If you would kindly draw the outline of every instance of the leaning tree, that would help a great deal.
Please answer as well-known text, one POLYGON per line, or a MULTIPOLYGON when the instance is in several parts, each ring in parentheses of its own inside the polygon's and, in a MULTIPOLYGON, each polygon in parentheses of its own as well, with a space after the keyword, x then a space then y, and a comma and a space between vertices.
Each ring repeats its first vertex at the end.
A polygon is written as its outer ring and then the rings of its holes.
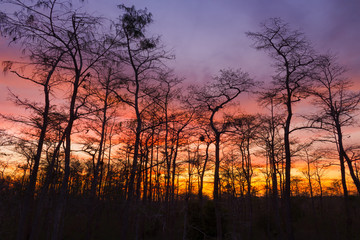
POLYGON ((331 55, 323 55, 318 58, 317 63, 317 71, 313 78, 314 82, 313 88, 311 88, 309 92, 314 96, 314 103, 318 108, 316 116, 312 116, 312 120, 320 124, 321 128, 326 130, 334 135, 335 142, 337 147, 340 162, 343 188, 345 197, 347 196, 347 190, 345 176, 345 161, 346 163, 351 177, 359 194, 360 194, 360 182, 355 170, 354 169, 354 164, 344 145, 344 132, 343 128, 349 126, 353 126, 355 121, 354 117, 359 108, 358 106, 360 101, 360 91, 356 91, 352 90, 353 84, 351 80, 345 78, 344 76, 346 69, 336 62, 336 58, 331 55))

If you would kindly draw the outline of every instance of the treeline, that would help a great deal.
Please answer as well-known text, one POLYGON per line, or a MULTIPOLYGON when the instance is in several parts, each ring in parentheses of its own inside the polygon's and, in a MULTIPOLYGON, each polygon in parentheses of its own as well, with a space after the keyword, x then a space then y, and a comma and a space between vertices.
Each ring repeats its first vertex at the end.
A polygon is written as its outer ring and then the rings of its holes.
MULTIPOLYGON (((265 21, 258 32, 248 32, 247 36, 254 40, 254 48, 269 53, 275 72, 269 85, 254 81, 249 74, 240 69, 223 69, 205 84, 185 87, 182 79, 165 65, 174 58, 162 43, 160 37, 152 35, 146 31, 152 20, 152 14, 145 10, 119 5, 119 19, 107 19, 73 8, 71 2, 50 0, 38 1, 7 0, 0 3, 15 12, 0 11, 0 29, 2 37, 23 50, 24 59, 16 61, 3 61, 3 70, 35 87, 31 90, 39 96, 29 99, 10 91, 11 102, 27 111, 25 116, 2 114, 2 118, 12 123, 17 129, 1 131, 2 159, 1 191, 6 194, 14 192, 21 202, 17 222, 17 239, 62 238, 66 215, 69 211, 69 204, 80 198, 85 207, 86 239, 94 238, 104 203, 121 205, 122 237, 144 238, 143 208, 153 209, 156 205, 165 208, 162 229, 170 236, 171 225, 177 218, 175 209, 185 207, 182 224, 184 239, 195 229, 206 238, 209 233, 189 223, 194 212, 189 203, 192 199, 198 199, 202 213, 209 201, 214 227, 212 236, 221 239, 227 235, 224 205, 230 198, 242 206, 243 216, 247 222, 242 238, 254 238, 255 203, 265 204, 255 197, 263 195, 269 211, 267 230, 269 239, 294 239, 292 196, 300 193, 309 196, 314 215, 317 198, 323 206, 323 195, 344 195, 343 202, 347 236, 351 237, 352 218, 349 186, 354 186, 356 194, 360 194, 358 146, 345 146, 343 129, 354 125, 360 99, 360 93, 345 76, 345 67, 340 65, 332 54, 318 54, 302 32, 292 29, 280 19, 276 18, 265 21), (261 106, 263 114, 246 114, 238 110, 239 96, 250 92, 261 106), (328 191, 329 185, 324 183, 327 169, 335 166, 340 169, 341 179, 328 191), (294 106, 302 103, 315 110, 313 114, 304 114, 294 120, 294 106), (15 166, 8 166, 5 160, 10 155, 18 158, 17 174, 9 178, 11 171, 15 166), (305 139, 299 139, 296 134, 301 131, 317 131, 305 139), (295 160, 303 163, 296 175, 292 173, 295 160), (46 224, 46 234, 41 230, 46 224)), ((199 220, 205 227, 206 217, 199 220)))

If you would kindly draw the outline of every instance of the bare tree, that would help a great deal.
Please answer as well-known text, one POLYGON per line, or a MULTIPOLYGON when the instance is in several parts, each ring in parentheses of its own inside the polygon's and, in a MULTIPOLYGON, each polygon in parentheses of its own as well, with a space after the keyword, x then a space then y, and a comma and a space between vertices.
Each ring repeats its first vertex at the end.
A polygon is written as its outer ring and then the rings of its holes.
POLYGON ((16 104, 25 108, 30 109, 34 112, 35 116, 31 116, 27 119, 11 118, 11 120, 31 125, 39 130, 36 146, 36 152, 33 157, 33 165, 22 208, 19 224, 18 239, 22 239, 27 235, 29 230, 30 214, 32 210, 36 184, 38 176, 38 172, 44 143, 49 122, 49 116, 52 109, 50 101, 50 96, 52 92, 52 88, 56 85, 56 71, 60 62, 65 52, 63 49, 57 49, 44 37, 41 29, 34 25, 36 21, 42 22, 39 20, 35 20, 34 15, 25 13, 26 5, 20 1, 7 1, 7 2, 23 9, 14 16, 4 14, 0 22, 1 33, 5 35, 8 34, 12 38, 12 42, 19 42, 24 50, 28 53, 27 56, 31 61, 28 63, 17 63, 9 61, 4 62, 4 71, 10 71, 22 79, 30 82, 42 88, 43 92, 44 101, 40 103, 33 102, 27 99, 22 99, 18 96, 12 93, 13 100, 16 104), (33 74, 29 76, 22 75, 17 67, 20 65, 31 65, 33 68, 33 74))
MULTIPOLYGON (((65 170, 61 189, 57 207, 54 216, 54 225, 52 238, 56 239, 60 237, 60 222, 65 204, 67 195, 70 170, 71 140, 72 131, 75 120, 79 118, 81 109, 86 98, 80 98, 79 95, 81 91, 80 87, 90 78, 90 70, 94 64, 102 58, 112 45, 114 41, 107 41, 107 39, 100 39, 96 31, 100 23, 100 19, 70 8, 71 4, 66 1, 62 2, 58 2, 54 0, 43 1, 39 1, 34 4, 27 3, 19 0, 10 0, 6 2, 20 9, 12 16, 8 15, 1 19, 5 19, 5 32, 11 33, 14 39, 23 38, 22 41, 42 45, 44 53, 53 52, 51 56, 57 56, 51 58, 52 65, 48 66, 49 71, 48 78, 57 66, 63 70, 62 75, 71 88, 68 113, 67 124, 63 134, 65 142, 65 170)), ((45 58, 39 58, 46 64, 49 59, 45 58)), ((19 229, 19 236, 24 234, 19 229)), ((33 49, 26 49, 31 52, 33 49)), ((43 88, 47 89, 46 84, 43 88)))
POLYGON ((297 30, 293 30, 279 18, 273 18, 261 24, 261 32, 247 32, 247 36, 254 40, 254 47, 258 50, 263 50, 269 53, 270 57, 275 61, 274 65, 276 69, 276 74, 273 78, 273 92, 276 93, 276 99, 285 105, 287 115, 284 128, 284 141, 286 162, 285 183, 285 190, 284 197, 286 206, 287 218, 286 222, 288 239, 294 239, 292 226, 290 201, 291 191, 290 185, 291 167, 291 155, 290 142, 291 122, 293 115, 293 104, 306 96, 304 89, 307 85, 309 78, 312 73, 313 64, 315 56, 312 48, 309 42, 305 37, 303 33, 297 30))
POLYGON ((247 191, 246 196, 247 205, 248 205, 247 211, 249 224, 248 230, 248 238, 251 239, 253 238, 253 217, 252 188, 252 179, 254 172, 254 168, 252 161, 252 154, 251 150, 255 141, 256 140, 261 123, 255 115, 249 115, 244 114, 235 117, 231 120, 234 130, 233 134, 234 136, 234 142, 238 147, 240 154, 240 159, 241 159, 239 168, 241 168, 241 175, 245 178, 246 182, 247 191))
POLYGON ((139 155, 140 137, 142 130, 142 115, 145 108, 147 107, 142 105, 144 98, 148 95, 144 92, 150 85, 154 72, 158 71, 162 65, 163 60, 173 58, 164 49, 160 42, 160 37, 147 37, 145 34, 148 27, 152 20, 152 15, 146 10, 136 10, 134 6, 130 7, 119 5, 119 8, 124 11, 120 18, 120 22, 116 25, 118 33, 124 40, 117 43, 118 47, 113 55, 118 58, 123 65, 125 70, 124 75, 120 81, 120 86, 124 92, 118 91, 117 98, 135 110, 136 121, 136 125, 134 149, 134 154, 129 182, 128 197, 129 199, 133 198, 135 177, 137 172, 139 155))
MULTIPOLYGON (((175 173, 171 175, 171 169, 175 169, 176 160, 180 135, 186 126, 190 123, 192 116, 191 109, 189 114, 183 112, 186 116, 184 121, 184 125, 177 129, 176 122, 181 121, 181 113, 176 112, 174 105, 182 103, 178 101, 181 97, 179 85, 181 84, 182 80, 175 77, 172 71, 168 71, 166 72, 160 72, 156 78, 157 83, 152 87, 150 87, 145 91, 150 97, 149 101, 154 102, 159 108, 160 120, 165 129, 164 140, 164 151, 166 168, 165 187, 165 201, 168 202, 170 198, 170 193, 172 192, 172 186, 175 180, 175 173)), ((173 199, 173 194, 171 198, 173 199)))
MULTIPOLYGON (((264 148, 265 154, 268 159, 270 167, 271 183, 271 213, 274 219, 275 224, 275 228, 273 232, 277 233, 281 233, 281 224, 279 200, 279 188, 282 194, 282 167, 284 147, 283 146, 283 138, 281 133, 284 123, 284 116, 277 112, 277 107, 274 102, 274 98, 276 97, 276 93, 265 92, 261 94, 259 100, 261 105, 265 105, 265 107, 269 109, 270 114, 268 115, 261 116, 261 125, 259 129, 259 132, 257 141, 260 147, 264 148), (280 182, 278 182, 278 175, 280 178, 280 182)), ((279 239, 284 238, 280 234, 279 239)))
POLYGON ((89 120, 89 125, 86 135, 90 129, 93 132, 96 140, 91 143, 96 144, 97 152, 96 161, 94 161, 94 175, 91 187, 91 195, 93 199, 100 191, 101 187, 102 175, 104 168, 104 159, 107 148, 107 144, 108 136, 111 132, 110 121, 115 118, 115 106, 117 106, 117 102, 114 94, 117 86, 117 72, 111 67, 111 63, 107 61, 99 66, 97 66, 97 82, 85 86, 91 91, 91 103, 88 107, 88 112, 93 113, 92 116, 88 116, 89 120), (108 67, 104 70, 104 64, 108 67))
POLYGON ((235 140, 234 142, 238 145, 241 157, 241 167, 245 178, 247 183, 247 195, 250 196, 251 194, 251 185, 252 187, 251 181, 253 173, 251 158, 252 153, 251 152, 251 146, 257 137, 257 133, 259 129, 260 123, 257 119, 255 115, 244 115, 246 114, 236 117, 232 120, 234 129, 235 140))
POLYGON ((344 78, 345 68, 336 63, 335 57, 330 55, 325 55, 320 57, 317 63, 317 73, 314 77, 315 82, 314 86, 310 92, 315 98, 314 103, 321 110, 313 118, 319 123, 322 128, 334 134, 335 140, 339 155, 342 177, 343 187, 346 195, 345 178, 345 166, 344 162, 346 161, 350 175, 356 187, 359 194, 360 194, 360 182, 353 166, 353 162, 345 150, 343 139, 343 127, 350 126, 355 122, 354 115, 358 109, 358 107, 360 100, 360 92, 351 90, 352 82, 344 78))
POLYGON ((194 96, 200 107, 199 111, 206 111, 206 118, 208 119, 208 123, 213 132, 215 141, 215 158, 214 181, 213 197, 216 205, 215 212, 216 210, 217 236, 218 239, 222 239, 221 213, 219 207, 219 189, 220 181, 219 177, 220 163, 220 149, 221 135, 226 131, 229 126, 226 122, 220 124, 216 117, 217 113, 228 104, 236 99, 241 93, 249 91, 254 83, 249 77, 248 74, 239 70, 229 70, 221 70, 219 76, 214 77, 214 82, 202 88, 197 89, 193 88, 194 96))
POLYGON ((303 158, 306 164, 305 168, 302 171, 302 173, 305 177, 308 183, 308 187, 310 195, 311 202, 313 214, 315 214, 315 209, 314 194, 313 179, 316 173, 315 174, 315 170, 313 170, 313 165, 322 157, 312 152, 310 147, 311 145, 310 143, 309 145, 305 147, 303 151, 305 155, 304 154, 304 158, 303 158))
MULTIPOLYGON (((88 225, 89 229, 88 234, 88 238, 92 238, 92 233, 95 226, 92 226, 97 208, 97 201, 96 197, 101 195, 102 191, 102 184, 105 168, 105 159, 108 149, 110 148, 109 137, 112 133, 112 128, 111 121, 115 121, 116 106, 118 106, 118 102, 115 97, 114 92, 117 85, 117 74, 109 61, 104 61, 95 68, 97 75, 97 81, 84 86, 90 92, 89 103, 85 106, 90 115, 86 117, 88 121, 84 121, 81 128, 86 130, 83 137, 86 141, 82 149, 91 156, 92 162, 92 176, 90 191, 90 204, 92 205, 89 209, 88 225), (104 65, 108 66, 105 69, 104 65)), ((110 166, 108 162, 108 169, 110 166)), ((108 157, 110 158, 110 153, 108 157)))

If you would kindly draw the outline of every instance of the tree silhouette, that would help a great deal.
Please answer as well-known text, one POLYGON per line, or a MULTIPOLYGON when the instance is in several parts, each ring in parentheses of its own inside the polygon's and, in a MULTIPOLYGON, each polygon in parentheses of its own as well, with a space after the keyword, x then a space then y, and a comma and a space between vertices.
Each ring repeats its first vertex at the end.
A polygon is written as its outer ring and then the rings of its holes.
POLYGON ((350 126, 354 123, 354 114, 358 109, 358 105, 360 101, 360 92, 351 90, 352 82, 344 78, 345 68, 336 63, 335 57, 330 55, 325 55, 320 57, 317 63, 317 69, 318 71, 314 78, 314 86, 310 92, 315 98, 314 103, 320 108, 320 112, 317 113, 317 118, 313 117, 321 126, 321 127, 334 134, 334 136, 339 154, 343 182, 344 180, 344 158, 346 162, 352 179, 357 189, 358 193, 360 193, 360 182, 354 170, 353 163, 352 161, 346 152, 343 141, 343 127, 350 126))
POLYGON ((221 135, 226 131, 229 126, 227 123, 219 124, 215 116, 223 108, 238 97, 241 93, 249 91, 251 87, 253 87, 254 82, 249 78, 248 74, 238 70, 229 70, 221 70, 219 76, 214 77, 213 82, 207 86, 197 89, 193 89, 194 97, 199 104, 200 109, 208 113, 206 117, 208 119, 208 123, 213 132, 215 141, 215 158, 214 181, 213 197, 216 205, 215 209, 216 213, 217 231, 217 238, 222 240, 221 212, 218 205, 219 199, 219 189, 220 181, 219 177, 220 163, 220 147, 221 135))
POLYGON ((129 239, 228 239, 293 239, 296 231, 296 238, 313 239, 356 238, 360 221, 355 214, 360 210, 355 193, 360 193, 359 170, 359 146, 349 143, 346 132, 356 125, 360 95, 357 84, 345 78, 345 68, 336 62, 336 58, 330 55, 317 55, 302 32, 294 30, 278 18, 270 19, 263 23, 259 32, 248 32, 247 36, 254 40, 254 47, 269 54, 275 72, 269 85, 256 83, 242 70, 225 69, 205 83, 190 86, 165 65, 172 57, 158 37, 148 32, 153 16, 148 10, 119 5, 120 15, 115 21, 89 13, 70 0, 2 0, 0 4, 0 33, 11 46, 19 46, 23 54, 21 60, 3 62, 3 70, 30 87, 28 96, 9 90, 10 101, 26 111, 12 115, 2 114, 0 118, 8 124, 0 127, 0 239, 112 239, 116 238, 129 239), (266 112, 255 114, 240 112, 238 107, 241 94, 255 90, 261 107, 252 110, 266 112), (298 114, 293 109, 315 110, 314 114, 298 114), (294 134, 298 129, 323 130, 315 132, 294 134), (339 166, 338 177, 334 170, 339 166))
POLYGON ((134 155, 131 170, 128 192, 128 198, 132 200, 134 193, 134 184, 138 166, 139 151, 140 143, 140 137, 142 130, 142 115, 145 108, 142 104, 143 99, 148 95, 144 92, 146 88, 151 85, 151 77, 155 72, 160 70, 162 60, 173 58, 164 49, 160 42, 159 37, 146 37, 145 32, 152 20, 152 15, 145 10, 136 10, 134 6, 130 7, 119 5, 119 8, 124 12, 121 16, 121 20, 116 26, 118 33, 124 40, 116 43, 118 47, 113 56, 117 58, 127 71, 119 82, 121 88, 125 90, 125 94, 119 93, 117 95, 118 99, 133 108, 136 116, 136 127, 134 149, 134 155))
POLYGON ((312 73, 313 69, 313 65, 315 57, 313 49, 303 33, 297 30, 293 30, 279 18, 273 18, 261 24, 261 32, 247 32, 247 36, 254 40, 254 47, 258 50, 263 50, 267 52, 274 61, 276 73, 273 77, 273 87, 272 92, 276 93, 276 99, 285 105, 287 115, 284 128, 284 140, 286 163, 284 200, 285 198, 287 217, 287 231, 288 239, 294 239, 292 226, 290 201, 291 191, 290 185, 291 183, 291 157, 290 140, 291 122, 293 115, 293 104, 306 96, 305 89, 312 73))

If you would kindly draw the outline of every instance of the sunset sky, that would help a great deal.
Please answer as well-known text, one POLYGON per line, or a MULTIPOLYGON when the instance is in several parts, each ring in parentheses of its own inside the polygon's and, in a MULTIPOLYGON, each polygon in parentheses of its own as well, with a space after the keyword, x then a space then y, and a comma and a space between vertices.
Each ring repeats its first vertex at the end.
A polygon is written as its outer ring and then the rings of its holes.
MULTIPOLYGON (((169 0, 147 0, 105 1, 85 0, 84 8, 91 13, 115 20, 120 12, 116 7, 117 4, 134 5, 138 8, 147 8, 153 15, 154 21, 149 31, 150 34, 161 35, 165 46, 175 54, 176 59, 167 64, 175 70, 178 76, 185 79, 185 83, 205 83, 222 68, 241 68, 257 81, 269 82, 273 72, 270 59, 265 52, 257 51, 251 47, 252 41, 245 36, 246 31, 259 31, 259 23, 271 17, 280 17, 294 29, 301 29, 313 44, 317 51, 323 53, 329 51, 338 55, 338 60, 349 69, 348 76, 360 86, 360 13, 360 1, 354 0, 343 1, 337 0, 298 1, 292 0, 278 0, 274 1, 262 0, 247 0, 243 1, 233 0, 185 0, 181 1, 169 0)), ((9 88, 20 95, 26 97, 38 96, 39 90, 33 91, 29 85, 9 74, 0 73, 0 95, 1 113, 18 111, 7 101, 9 88)), ((19 50, 13 46, 9 46, 5 40, 0 38, 0 61, 17 58, 20 54, 19 50)), ((252 98, 242 106, 256 105, 252 98)), ((73 2, 78 4, 78 0, 73 2)))
MULTIPOLYGON (((251 47, 251 40, 245 36, 245 31, 258 31, 259 23, 270 17, 280 17, 292 27, 301 29, 313 43, 317 51, 322 52, 330 51, 338 55, 339 61, 347 66, 349 70, 348 75, 360 84, 360 13, 360 1, 354 0, 341 1, 337 0, 319 0, 313 1, 277 0, 273 1, 263 0, 184 0, 180 1, 170 0, 147 0, 105 1, 85 0, 85 7, 90 12, 114 19, 118 16, 119 10, 115 7, 117 4, 134 5, 138 8, 147 8, 153 15, 154 22, 149 32, 161 35, 164 43, 176 55, 176 60, 169 63, 179 77, 183 77, 190 82, 204 82, 223 68, 241 68, 258 81, 269 81, 272 71, 269 59, 264 52, 259 52, 251 47)), ((16 81, 9 75, 0 74, 0 97, 1 111, 10 110, 6 106, 7 86, 16 91, 30 93, 29 88, 22 85, 22 81, 16 81)), ((13 58, 18 50, 9 47, 3 38, 0 42, 1 61, 13 58)))
POLYGON ((358 236, 360 219, 349 210, 360 211, 355 198, 360 196, 360 102, 360 65, 360 0, 0 0, 0 195, 0 202, 0 239, 34 239, 50 237, 54 239, 113 239, 117 236, 128 239, 140 237, 145 239, 172 238, 194 239, 202 236, 210 239, 235 238, 261 239, 274 238, 325 239, 358 236), (121 5, 152 13, 153 21, 147 29, 148 14, 121 5), (327 54, 331 60, 327 63, 319 54, 327 54), (281 26, 270 33, 269 26, 281 26), (346 85, 345 79, 350 79, 354 85, 346 85), (160 35, 161 43, 151 40, 160 35), (306 41, 295 30, 305 34, 306 41), (259 51, 254 48, 254 38, 257 44, 259 51), (308 41, 316 52, 307 46, 308 41))

